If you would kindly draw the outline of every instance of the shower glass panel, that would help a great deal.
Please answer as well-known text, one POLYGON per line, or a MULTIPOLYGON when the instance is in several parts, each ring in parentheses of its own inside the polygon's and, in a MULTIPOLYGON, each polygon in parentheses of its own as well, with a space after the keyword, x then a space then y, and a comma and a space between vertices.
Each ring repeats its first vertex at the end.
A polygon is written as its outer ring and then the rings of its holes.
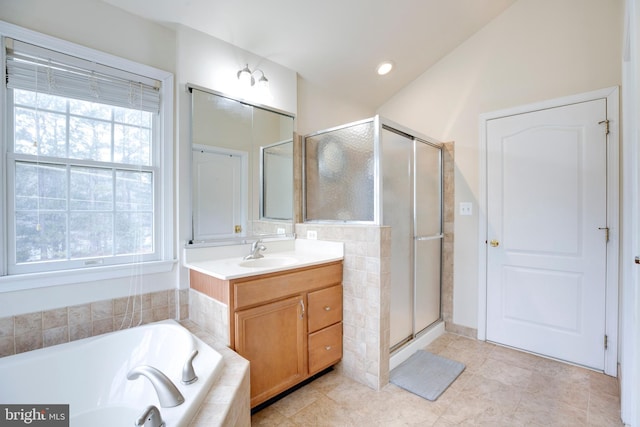
POLYGON ((413 283, 413 197, 412 171, 413 143, 411 139, 406 136, 387 129, 382 129, 381 162, 383 190, 382 201, 382 223, 391 227, 391 316, 390 343, 395 344, 411 337, 413 332, 413 308, 414 304, 413 283))
POLYGON ((314 195, 305 199, 305 219, 311 221, 317 220, 334 221, 374 221, 374 134, 375 128, 373 120, 345 127, 327 130, 305 138, 305 193, 314 195))

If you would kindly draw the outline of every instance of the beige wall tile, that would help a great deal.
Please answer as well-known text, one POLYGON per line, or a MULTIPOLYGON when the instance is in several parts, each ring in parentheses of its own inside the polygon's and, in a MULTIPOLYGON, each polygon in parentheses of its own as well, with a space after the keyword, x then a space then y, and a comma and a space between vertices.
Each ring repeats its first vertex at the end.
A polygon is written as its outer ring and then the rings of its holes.
POLYGON ((13 337, 14 335, 14 329, 15 325, 14 318, 12 315, 12 317, 8 317, 0 318, 0 338, 3 337, 13 337))
POLYGON ((104 301, 100 301, 91 303, 91 311, 92 321, 95 321, 113 317, 114 313, 114 307, 113 300, 108 300, 104 301))
POLYGON ((61 326, 59 327, 51 328, 43 331, 43 346, 46 347, 65 343, 69 342, 69 330, 68 326, 61 326))
POLYGON ((89 329, 90 331, 91 320, 92 322, 91 313, 91 306, 88 304, 82 305, 72 306, 68 308, 69 326, 84 325, 89 325, 89 329))
POLYGON ((7 336, 3 337, 0 337, 0 357, 10 356, 11 355, 15 354, 15 340, 13 336, 7 336))
POLYGON ((41 334, 42 330, 42 315, 41 311, 36 313, 32 313, 15 316, 15 335, 17 336, 32 332, 37 331, 41 334))
POLYGON ((15 349, 17 354, 41 348, 43 347, 43 337, 42 330, 35 330, 28 332, 15 336, 15 349))
POLYGON ((43 320, 43 329, 45 330, 69 325, 68 324, 68 311, 67 307, 58 309, 46 311, 42 312, 43 320))

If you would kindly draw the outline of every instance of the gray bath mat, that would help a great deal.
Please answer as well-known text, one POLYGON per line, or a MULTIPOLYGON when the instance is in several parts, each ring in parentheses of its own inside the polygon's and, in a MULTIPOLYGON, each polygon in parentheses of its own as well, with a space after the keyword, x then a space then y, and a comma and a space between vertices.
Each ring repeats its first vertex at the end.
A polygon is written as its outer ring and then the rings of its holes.
POLYGON ((410 392, 429 400, 433 401, 437 399, 462 372, 465 368, 464 364, 428 352, 423 350, 418 350, 410 357, 395 368, 390 373, 390 381, 394 384, 410 392))

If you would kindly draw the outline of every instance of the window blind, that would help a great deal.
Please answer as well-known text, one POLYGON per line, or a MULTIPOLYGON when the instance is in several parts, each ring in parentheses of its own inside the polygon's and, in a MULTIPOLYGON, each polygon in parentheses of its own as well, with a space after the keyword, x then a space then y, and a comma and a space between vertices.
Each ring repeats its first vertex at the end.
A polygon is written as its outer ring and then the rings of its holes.
POLYGON ((13 39, 6 39, 7 89, 21 89, 121 107, 138 109, 155 113, 160 110, 160 82, 152 79, 100 64, 85 60, 13 39))

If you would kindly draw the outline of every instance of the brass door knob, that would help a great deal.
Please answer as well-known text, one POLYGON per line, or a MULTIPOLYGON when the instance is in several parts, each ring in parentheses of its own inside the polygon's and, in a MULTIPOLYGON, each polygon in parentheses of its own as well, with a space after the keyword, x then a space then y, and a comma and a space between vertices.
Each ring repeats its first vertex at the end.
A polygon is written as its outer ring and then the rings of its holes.
POLYGON ((490 245, 493 247, 498 247, 499 245, 499 241, 494 239, 490 241, 490 245))

